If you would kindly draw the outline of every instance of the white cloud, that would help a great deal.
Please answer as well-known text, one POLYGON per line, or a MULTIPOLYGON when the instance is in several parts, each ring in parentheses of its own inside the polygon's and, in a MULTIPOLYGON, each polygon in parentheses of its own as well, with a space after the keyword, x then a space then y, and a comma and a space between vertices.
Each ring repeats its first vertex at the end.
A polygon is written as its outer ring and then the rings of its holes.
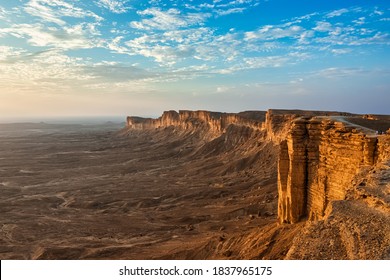
POLYGON ((55 49, 33 53, 24 50, 0 46, 0 92, 19 92, 17 93, 41 92, 47 94, 57 94, 73 92, 78 92, 83 89, 106 90, 110 92, 118 90, 133 90, 136 88, 146 87, 152 82, 159 79, 159 73, 151 73, 135 66, 121 65, 114 61, 103 61, 99 63, 95 63, 80 57, 72 57, 66 54, 61 50, 55 49))
POLYGON ((157 33, 145 34, 132 40, 125 42, 126 46, 129 48, 130 52, 142 55, 153 59, 160 64, 173 65, 181 62, 188 61, 188 63, 196 63, 197 61, 218 62, 222 63, 231 62, 237 59, 246 47, 242 40, 242 35, 240 35, 233 30, 223 35, 216 35, 212 29, 207 27, 173 30, 169 30, 162 33, 157 33))
POLYGON ((136 29, 147 30, 173 30, 193 26, 199 25, 203 25, 206 19, 210 17, 211 15, 207 13, 194 13, 182 14, 178 9, 172 8, 168 10, 164 11, 159 8, 150 8, 143 11, 138 12, 139 15, 144 16, 151 16, 151 18, 145 18, 140 21, 131 21, 130 26, 136 29))
POLYGON ((287 57, 292 58, 291 61, 289 58, 289 62, 294 63, 295 63, 311 59, 313 56, 312 54, 308 52, 304 52, 302 50, 296 51, 295 51, 288 53, 287 57))
POLYGON ((375 7, 375 9, 373 13, 371 14, 370 15, 370 16, 379 15, 380 16, 384 14, 385 13, 377 8, 379 7, 375 7))
POLYGON ((286 24, 287 25, 289 25, 304 22, 302 21, 307 21, 311 19, 311 18, 319 15, 319 13, 317 12, 313 12, 315 13, 311 13, 303 16, 295 17, 289 20, 286 24))
POLYGON ((70 3, 60 0, 31 0, 25 5, 24 10, 29 14, 40 18, 47 22, 51 22, 60 25, 64 25, 67 23, 61 18, 64 17, 83 18, 87 17, 91 17, 98 21, 103 19, 91 11, 87 11, 81 8, 76 7, 70 3))
POLYGON ((215 11, 218 16, 223 16, 232 14, 237 13, 242 13, 247 9, 245 8, 240 8, 236 7, 238 8, 232 8, 225 10, 220 9, 216 10, 215 11))
POLYGON ((267 40, 270 42, 277 42, 279 36, 273 36, 276 32, 282 35, 287 33, 286 27, 299 23, 299 26, 303 26, 302 30, 290 38, 298 40, 289 44, 290 48, 313 51, 330 52, 335 55, 343 54, 347 49, 350 50, 352 46, 379 44, 388 44, 388 40, 389 36, 387 32, 379 32, 374 24, 380 19, 373 20, 366 15, 374 16, 373 9, 364 9, 357 6, 352 8, 336 10, 328 13, 315 13, 300 17, 294 18, 283 25, 265 26, 256 31, 246 32, 246 40, 267 40))
POLYGON ((131 8, 127 6, 128 1, 108 0, 99 0, 96 2, 98 6, 105 8, 109 10, 114 13, 120 14, 123 13, 125 13, 131 8))
POLYGON ((333 30, 332 24, 328 22, 324 21, 320 21, 316 23, 316 27, 313 28, 313 30, 321 32, 328 32, 333 30))
POLYGON ((349 45, 368 45, 377 44, 390 45, 390 41, 389 39, 390 37, 388 33, 376 32, 375 35, 369 37, 361 38, 357 38, 349 43, 351 44, 349 45))
POLYGON ((200 65, 192 65, 176 69, 175 69, 171 72, 176 73, 202 73, 205 71, 207 71, 214 68, 207 64, 202 64, 200 65))
POLYGON ((332 51, 331 52, 336 55, 341 55, 349 53, 353 52, 351 51, 353 50, 346 48, 342 48, 344 49, 332 49, 332 51))
POLYGON ((202 8, 214 9, 215 8, 215 4, 203 3, 201 4, 197 7, 202 8))
POLYGON ((187 59, 190 60, 212 60, 217 53, 217 52, 228 51, 223 47, 227 42, 221 42, 222 37, 215 37, 211 29, 204 27, 197 28, 178 30, 170 30, 160 33, 145 34, 132 40, 126 41, 125 44, 129 49, 129 53, 137 54, 153 59, 160 64, 171 65, 175 64, 187 59))
POLYGON ((0 19, 4 20, 9 16, 10 12, 6 10, 2 7, 0 5, 0 19))
POLYGON ((299 41, 298 39, 299 44, 310 44, 311 40, 315 35, 314 31, 310 30, 306 31, 305 31, 300 34, 299 41))
POLYGON ((18 57, 22 54, 26 52, 26 51, 22 49, 9 46, 0 45, 0 63, 1 61, 6 62, 10 62, 13 58, 18 57))
POLYGON ((259 5, 259 1, 251 0, 235 0, 233 1, 213 1, 213 3, 205 3, 197 4, 193 2, 190 4, 185 4, 185 7, 198 11, 202 11, 206 10, 213 14, 217 17, 226 16, 231 14, 242 13, 251 8, 259 5))
MULTIPOLYGON (((253 0, 234 0, 232 1, 227 1, 227 3, 223 3, 219 4, 220 2, 224 2, 223 1, 219 1, 217 7, 227 7, 243 5, 249 5, 257 1, 253 0)), ((215 1, 214 3, 216 3, 215 1)))
POLYGON ((171 41, 183 44, 190 44, 201 41, 205 41, 206 40, 212 36, 212 30, 208 28, 204 27, 199 27, 201 28, 197 28, 182 30, 173 30, 167 31, 162 34, 162 40, 165 41, 171 41))
POLYGON ((152 42, 157 38, 145 35, 136 39, 126 42, 126 44, 129 48, 131 53, 141 55, 148 58, 152 58, 160 64, 168 66, 173 65, 183 59, 194 56, 195 51, 194 47, 185 44, 174 46, 155 44, 152 42))
POLYGON ((357 25, 362 25, 366 23, 366 18, 364 17, 360 17, 356 20, 351 21, 357 25))
POLYGON ((330 18, 337 17, 349 12, 349 10, 344 8, 342 9, 336 10, 329 13, 325 15, 325 17, 330 18))
POLYGON ((112 51, 116 53, 125 54, 130 54, 129 51, 130 50, 122 45, 121 46, 121 41, 122 41, 124 37, 123 36, 119 36, 111 40, 107 40, 107 48, 112 51))
POLYGON ((313 42, 320 44, 322 47, 341 46, 347 47, 356 46, 369 45, 378 44, 389 45, 389 34, 369 29, 363 28, 359 28, 351 26, 339 26, 335 27, 326 25, 322 25, 318 28, 315 27, 316 31, 327 32, 326 36, 320 36, 313 38, 313 42))
POLYGON ((235 64, 229 67, 222 68, 216 69, 211 72, 224 75, 226 74, 230 74, 242 71, 266 68, 277 68, 282 67, 286 65, 291 62, 291 57, 287 56, 268 56, 248 57, 243 59, 243 62, 239 63, 235 63, 235 64))
POLYGON ((62 28, 61 29, 54 27, 48 28, 42 24, 17 24, 7 28, 0 29, 0 36, 10 35, 19 38, 25 38, 29 44, 33 46, 46 47, 52 47, 64 49, 82 49, 95 47, 101 44, 100 40, 94 38, 97 33, 93 25, 86 23, 76 25, 62 28))
POLYGON ((58 81, 64 81, 60 83, 65 84, 65 81, 72 80, 78 80, 78 81, 90 79, 90 76, 82 72, 79 66, 83 65, 81 59, 73 57, 70 57, 57 50, 52 50, 35 53, 29 53, 23 52, 23 56, 15 57, 12 63, 0 64, 0 80, 17 81, 22 81, 26 84, 29 84, 34 87, 39 86, 46 86, 49 82, 56 86, 58 81))
POLYGON ((263 57, 245 58, 244 61, 246 63, 246 67, 251 69, 262 68, 275 68, 284 66, 289 60, 289 58, 285 56, 267 56, 263 57))
POLYGON ((294 37, 299 38, 301 33, 305 31, 304 30, 301 26, 295 25, 289 26, 287 27, 283 25, 277 26, 267 25, 262 27, 256 31, 248 32, 245 33, 245 40, 273 40, 290 37, 294 37))

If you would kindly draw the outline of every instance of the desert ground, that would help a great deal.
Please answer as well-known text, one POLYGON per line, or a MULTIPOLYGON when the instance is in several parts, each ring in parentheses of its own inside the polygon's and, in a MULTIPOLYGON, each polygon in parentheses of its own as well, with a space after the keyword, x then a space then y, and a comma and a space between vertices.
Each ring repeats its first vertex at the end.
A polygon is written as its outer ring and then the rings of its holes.
MULTIPOLYGON (((276 161, 273 147, 264 147, 250 158, 241 159, 240 148, 232 150, 227 147, 220 151, 215 150, 220 145, 193 153, 199 146, 196 135, 189 136, 186 140, 172 138, 166 141, 159 141, 160 135, 150 135, 139 132, 121 133, 122 124, 89 125, 52 125, 42 124, 0 124, 0 229, 0 259, 144 259, 175 258, 223 258, 236 257, 233 252, 222 245, 232 236, 258 232, 257 228, 264 228, 271 235, 275 235, 275 224, 277 212, 276 161)), ((263 144, 253 142, 245 144, 241 149, 254 149, 263 144)), ((271 258, 266 246, 262 252, 271 258)))

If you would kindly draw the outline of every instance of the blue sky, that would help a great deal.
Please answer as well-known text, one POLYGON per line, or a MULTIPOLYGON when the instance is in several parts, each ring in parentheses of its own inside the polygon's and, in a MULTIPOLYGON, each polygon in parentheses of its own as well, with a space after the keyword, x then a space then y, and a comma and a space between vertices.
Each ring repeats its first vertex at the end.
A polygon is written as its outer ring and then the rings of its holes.
POLYGON ((264 110, 270 108, 288 108, 338 110, 362 113, 375 113, 390 114, 390 5, 388 1, 342 1, 232 0, 170 1, 152 0, 148 1, 128 0, 0 0, 0 119, 20 117, 58 116, 157 115, 168 109, 202 109, 233 112, 248 110, 264 110))

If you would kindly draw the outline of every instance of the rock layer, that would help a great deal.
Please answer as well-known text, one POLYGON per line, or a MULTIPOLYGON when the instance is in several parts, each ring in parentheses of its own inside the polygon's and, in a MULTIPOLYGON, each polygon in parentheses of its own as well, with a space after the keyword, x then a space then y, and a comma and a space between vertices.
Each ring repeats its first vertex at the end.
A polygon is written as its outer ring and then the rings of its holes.
POLYGON ((236 114, 204 111, 194 111, 182 110, 178 112, 174 111, 165 111, 162 116, 156 119, 149 118, 131 117, 127 117, 127 127, 131 129, 139 129, 143 130, 148 129, 157 129, 171 126, 186 130, 190 130, 198 128, 202 128, 215 133, 218 134, 225 132, 228 127, 232 124, 249 127, 256 129, 262 129, 265 117, 265 112, 258 111, 260 112, 249 111, 236 114))

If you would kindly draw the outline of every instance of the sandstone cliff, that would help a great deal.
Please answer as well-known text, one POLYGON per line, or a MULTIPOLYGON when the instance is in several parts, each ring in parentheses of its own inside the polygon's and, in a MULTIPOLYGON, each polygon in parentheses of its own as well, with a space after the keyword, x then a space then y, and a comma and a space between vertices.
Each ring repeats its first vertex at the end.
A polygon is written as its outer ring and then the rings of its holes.
POLYGON ((279 189, 279 222, 297 222, 306 215, 311 219, 316 220, 324 216, 325 209, 330 201, 345 199, 347 190, 351 187, 351 181, 363 166, 373 166, 378 157, 378 140, 376 135, 371 132, 360 129, 342 122, 326 118, 315 117, 313 118, 300 118, 294 121, 286 140, 281 141, 280 148, 278 191, 279 189))
POLYGON ((236 114, 204 111, 194 111, 182 110, 178 112, 174 111, 165 111, 160 118, 154 119, 149 118, 129 117, 127 119, 127 127, 133 129, 155 129, 173 126, 185 130, 190 130, 200 128, 219 134, 225 132, 229 125, 233 124, 243 126, 250 127, 256 129, 262 129, 265 117, 265 112, 257 112, 249 111, 236 114))
POLYGON ((286 255, 287 259, 390 259, 390 135, 378 134, 377 127, 384 128, 389 127, 389 122, 381 120, 368 123, 358 116, 308 116, 296 118, 290 122, 288 133, 280 141, 278 167, 278 223, 296 223, 308 220, 301 231, 294 237, 293 244, 286 255), (349 122, 351 121, 369 126, 375 130, 349 122))

